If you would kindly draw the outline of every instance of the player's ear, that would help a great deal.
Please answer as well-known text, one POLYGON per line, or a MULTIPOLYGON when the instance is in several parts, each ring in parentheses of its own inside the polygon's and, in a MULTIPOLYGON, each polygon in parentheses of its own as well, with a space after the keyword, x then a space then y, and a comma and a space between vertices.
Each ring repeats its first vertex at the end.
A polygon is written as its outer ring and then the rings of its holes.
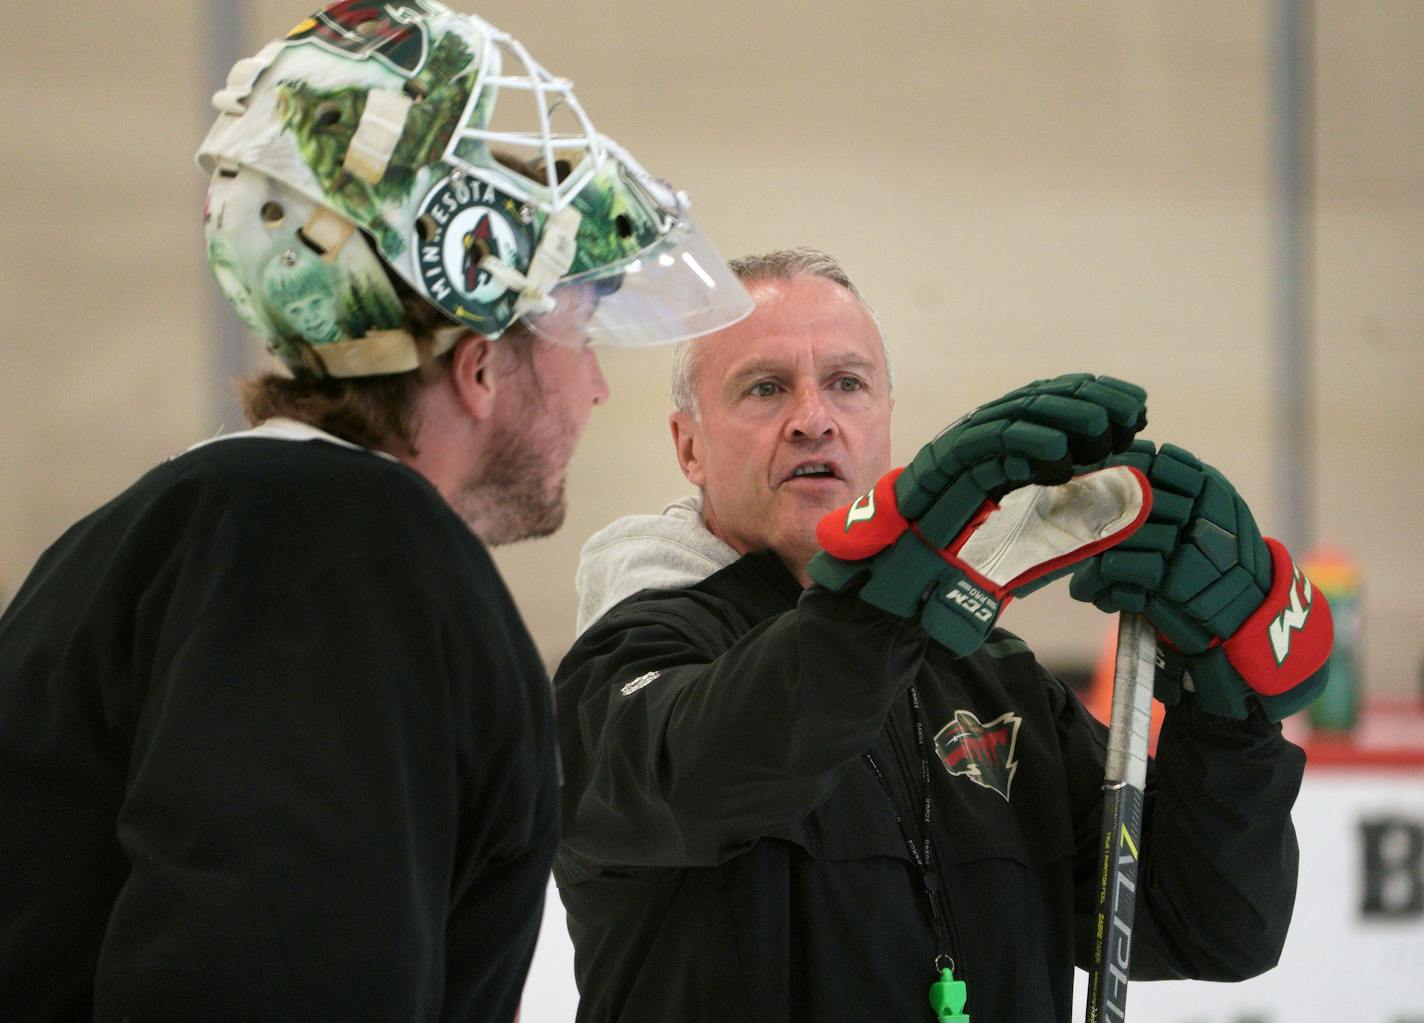
POLYGON ((462 406, 478 421, 484 421, 492 415, 500 381, 493 350, 494 342, 478 334, 468 333, 458 342, 451 354, 451 373, 454 390, 462 406))
POLYGON ((695 486, 702 487, 705 481, 705 474, 701 459, 702 448, 698 421, 686 412, 674 412, 669 417, 669 424, 679 465, 686 479, 695 486))

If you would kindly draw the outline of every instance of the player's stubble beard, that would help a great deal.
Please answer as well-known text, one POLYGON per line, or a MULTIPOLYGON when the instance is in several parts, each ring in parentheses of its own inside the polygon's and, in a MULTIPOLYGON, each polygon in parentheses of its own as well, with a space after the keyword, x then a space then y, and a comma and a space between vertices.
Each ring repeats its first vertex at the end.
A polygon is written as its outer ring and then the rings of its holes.
POLYGON ((566 514, 565 472, 570 452, 567 438, 570 428, 544 401, 536 380, 527 388, 525 406, 533 414, 522 423, 502 423, 491 433, 489 450, 478 476, 467 481, 455 495, 455 510, 488 547, 551 535, 562 525, 566 514))

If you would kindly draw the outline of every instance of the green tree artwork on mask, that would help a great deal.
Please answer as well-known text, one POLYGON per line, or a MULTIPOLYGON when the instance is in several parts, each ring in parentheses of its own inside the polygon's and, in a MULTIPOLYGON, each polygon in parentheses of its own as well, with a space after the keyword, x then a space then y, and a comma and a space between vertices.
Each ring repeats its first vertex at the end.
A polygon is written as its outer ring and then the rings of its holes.
POLYGON ((462 73, 473 63, 473 55, 461 36, 449 32, 439 39, 424 67, 410 81, 408 92, 422 96, 410 109, 404 130, 381 180, 373 186, 345 172, 342 162, 365 109, 367 89, 358 87, 323 90, 296 79, 278 84, 278 113, 284 129, 292 132, 303 159, 334 207, 373 233, 383 254, 392 259, 404 252, 406 242, 381 214, 386 205, 407 199, 420 171, 440 159, 468 99, 473 73, 462 73))
POLYGON ((589 182, 574 199, 573 205, 583 215, 577 239, 577 251, 569 273, 575 275, 589 270, 618 264, 642 251, 659 238, 658 228, 640 204, 628 202, 627 192, 635 186, 625 181, 620 189, 607 177, 600 175, 589 182))
POLYGON ((393 329, 400 325, 402 314, 400 307, 388 290, 369 286, 358 276, 352 275, 349 284, 350 290, 344 312, 350 335, 354 337, 367 336, 372 330, 393 329))

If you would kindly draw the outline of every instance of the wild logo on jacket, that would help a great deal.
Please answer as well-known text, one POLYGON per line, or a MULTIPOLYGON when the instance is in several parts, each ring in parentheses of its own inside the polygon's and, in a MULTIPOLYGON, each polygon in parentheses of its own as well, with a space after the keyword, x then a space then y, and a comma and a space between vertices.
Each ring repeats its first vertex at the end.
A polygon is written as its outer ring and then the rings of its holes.
POLYGON ((1022 719, 1011 711, 985 724, 970 710, 958 710, 951 721, 935 735, 936 750, 945 768, 951 775, 964 776, 979 785, 999 793, 1007 802, 1010 798, 1010 790, 1018 765, 1015 758, 1016 740, 1022 719))

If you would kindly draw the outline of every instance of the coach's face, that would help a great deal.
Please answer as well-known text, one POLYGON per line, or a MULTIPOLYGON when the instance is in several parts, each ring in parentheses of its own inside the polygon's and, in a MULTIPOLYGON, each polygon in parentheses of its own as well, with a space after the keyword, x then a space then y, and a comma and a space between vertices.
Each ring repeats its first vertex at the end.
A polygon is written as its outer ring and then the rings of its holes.
POLYGON ((757 281, 747 287, 757 306, 747 319, 695 342, 694 385, 700 414, 673 413, 671 424, 679 462, 687 479, 703 491, 705 521, 710 531, 741 553, 768 548, 776 551, 803 583, 809 582, 804 568, 816 549, 814 530, 820 517, 866 492, 889 467, 891 401, 887 366, 878 328, 864 305, 847 290, 821 276, 799 275, 788 280, 757 281))

